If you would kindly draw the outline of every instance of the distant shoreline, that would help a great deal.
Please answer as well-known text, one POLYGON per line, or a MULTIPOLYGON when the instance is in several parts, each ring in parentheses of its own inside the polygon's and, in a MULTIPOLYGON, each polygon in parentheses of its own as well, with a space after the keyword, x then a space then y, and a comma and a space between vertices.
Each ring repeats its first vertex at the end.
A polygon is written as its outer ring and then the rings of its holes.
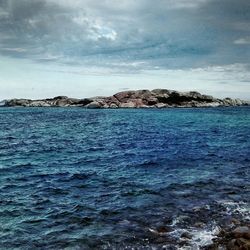
POLYGON ((92 109, 108 108, 112 109, 119 108, 191 108, 196 107, 200 108, 205 107, 219 107, 242 106, 246 106, 250 105, 250 102, 239 99, 235 99, 229 98, 219 99, 209 95, 204 95, 195 91, 185 92, 163 89, 155 89, 151 91, 147 90, 125 91, 117 93, 112 96, 104 97, 97 97, 78 99, 65 96, 59 96, 52 98, 36 100, 26 99, 11 99, 0 102, 0 107, 80 107, 92 109))

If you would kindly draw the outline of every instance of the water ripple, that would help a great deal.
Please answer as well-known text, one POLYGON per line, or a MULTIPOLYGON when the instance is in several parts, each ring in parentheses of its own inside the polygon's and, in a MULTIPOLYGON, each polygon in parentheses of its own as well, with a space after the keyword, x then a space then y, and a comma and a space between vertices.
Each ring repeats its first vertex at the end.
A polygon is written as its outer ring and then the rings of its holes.
POLYGON ((13 249, 160 249, 164 246, 180 249, 184 245, 180 240, 181 233, 189 232, 193 238, 188 244, 199 249, 210 240, 217 228, 227 224, 232 217, 249 221, 250 179, 250 108, 185 109, 149 110, 110 110, 58 109, 29 108, 25 109, 12 108, 8 109, 0 108, 0 248, 13 249), (197 222, 205 227, 200 229, 196 227, 197 222))

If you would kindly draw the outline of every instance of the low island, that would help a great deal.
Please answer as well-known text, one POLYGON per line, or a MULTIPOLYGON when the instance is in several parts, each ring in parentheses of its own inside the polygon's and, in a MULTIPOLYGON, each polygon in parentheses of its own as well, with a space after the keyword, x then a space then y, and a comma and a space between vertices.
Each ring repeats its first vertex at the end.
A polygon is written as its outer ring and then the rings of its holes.
POLYGON ((195 91, 185 92, 163 89, 155 89, 151 91, 147 90, 125 91, 117 93, 112 96, 106 97, 100 96, 96 97, 79 99, 66 97, 67 96, 58 96, 53 98, 37 100, 23 99, 14 99, 2 101, 0 106, 11 107, 19 106, 24 107, 80 107, 96 109, 99 108, 160 108, 179 107, 183 108, 188 107, 204 107, 237 106, 249 105, 249 102, 238 99, 227 98, 223 99, 219 99, 209 95, 204 95, 195 91))

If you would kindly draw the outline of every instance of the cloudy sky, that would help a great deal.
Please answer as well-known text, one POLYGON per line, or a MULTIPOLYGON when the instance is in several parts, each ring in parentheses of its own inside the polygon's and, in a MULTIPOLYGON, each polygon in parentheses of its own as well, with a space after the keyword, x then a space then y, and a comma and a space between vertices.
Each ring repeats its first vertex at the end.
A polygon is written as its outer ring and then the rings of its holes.
POLYGON ((250 99, 250 0, 244 0, 101 0, 0 0, 0 99, 17 97, 34 98, 52 97, 58 95, 81 97, 100 95, 108 95, 127 89, 145 89, 164 88, 180 90, 196 90, 219 97, 229 96, 250 99))

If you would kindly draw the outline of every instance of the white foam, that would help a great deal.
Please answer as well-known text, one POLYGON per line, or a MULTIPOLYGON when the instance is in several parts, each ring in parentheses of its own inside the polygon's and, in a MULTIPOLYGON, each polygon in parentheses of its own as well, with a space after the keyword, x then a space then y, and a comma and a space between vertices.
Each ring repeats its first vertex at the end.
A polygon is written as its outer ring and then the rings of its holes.
POLYGON ((235 213, 237 213, 241 214, 244 218, 246 220, 250 220, 250 204, 245 202, 237 202, 226 200, 220 200, 222 201, 217 202, 226 208, 226 210, 227 214, 231 215, 235 213))
POLYGON ((199 246, 205 246, 213 243, 213 241, 212 240, 216 238, 220 231, 220 228, 218 226, 214 226, 211 230, 206 229, 193 231, 193 236, 194 234, 192 241, 196 243, 199 246))
POLYGON ((212 228, 201 228, 199 229, 195 228, 191 228, 188 230, 179 228, 174 230, 174 231, 168 233, 168 235, 177 240, 181 239, 181 235, 184 233, 188 233, 193 237, 190 239, 184 239, 186 240, 188 245, 184 246, 181 247, 180 250, 198 250, 202 247, 209 245, 213 243, 213 239, 217 238, 217 236, 220 231, 220 227, 213 225, 212 228))
MULTIPOLYGON (((173 231, 168 233, 171 237, 177 240, 181 239, 181 236, 185 231, 193 237, 190 239, 184 239, 188 244, 177 249, 184 250, 199 250, 206 246, 213 244, 213 240, 216 239, 221 229, 214 220, 212 223, 203 228, 194 228, 194 227, 187 229, 189 230, 178 228, 173 231)), ((245 202, 236 202, 228 200, 222 200, 217 203, 226 208, 226 213, 230 215, 237 214, 241 214, 246 220, 250 220, 250 204, 245 202)), ((185 221, 186 216, 180 216, 173 219, 171 226, 174 227, 178 226, 184 219, 185 221)), ((210 206, 208 205, 204 207, 209 210, 210 206)))

